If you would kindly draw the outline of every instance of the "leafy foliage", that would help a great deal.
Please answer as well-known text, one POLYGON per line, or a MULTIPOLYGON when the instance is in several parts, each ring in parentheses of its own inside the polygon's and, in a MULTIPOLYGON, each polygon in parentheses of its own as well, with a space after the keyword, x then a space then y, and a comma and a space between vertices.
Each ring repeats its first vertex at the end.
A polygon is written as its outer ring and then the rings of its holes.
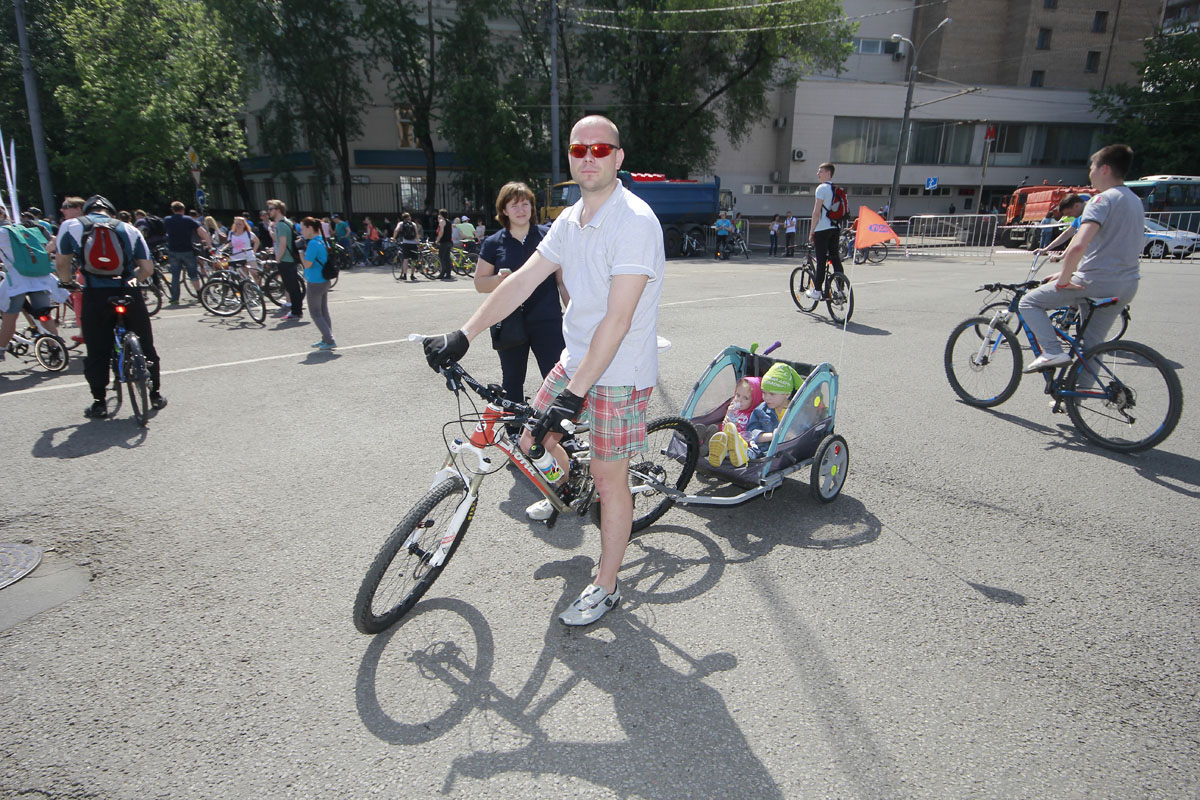
POLYGON ((145 0, 136 4, 113 0, 93 0, 63 8, 57 30, 73 57, 74 75, 54 87, 66 140, 55 149, 54 160, 66 177, 68 190, 82 194, 103 192, 122 205, 165 199, 154 190, 190 187, 184 151, 194 146, 202 164, 220 163, 244 153, 244 138, 236 118, 244 100, 241 69, 234 56, 227 28, 200 5, 184 0, 145 0))
POLYGON ((1136 169, 1139 174, 1194 174, 1200 159, 1200 138, 1195 137, 1195 129, 1200 120, 1200 32, 1191 31, 1158 37, 1147 41, 1145 60, 1136 64, 1141 80, 1140 86, 1123 84, 1092 92, 1092 108, 1114 122, 1106 143, 1121 142, 1134 148, 1136 169))
POLYGON ((842 17, 838 0, 804 0, 800 2, 694 14, 669 12, 684 9, 728 7, 730 0, 634 0, 619 2, 598 0, 594 5, 612 12, 581 15, 581 21, 611 27, 595 29, 579 38, 579 50, 593 80, 614 84, 612 115, 622 131, 622 145, 631 155, 633 169, 644 168, 681 175, 710 166, 716 157, 714 135, 723 128, 736 146, 758 122, 772 115, 771 90, 792 84, 808 71, 838 69, 850 51, 852 24, 821 22, 842 17), (725 33, 690 33, 686 31, 736 31, 725 33))

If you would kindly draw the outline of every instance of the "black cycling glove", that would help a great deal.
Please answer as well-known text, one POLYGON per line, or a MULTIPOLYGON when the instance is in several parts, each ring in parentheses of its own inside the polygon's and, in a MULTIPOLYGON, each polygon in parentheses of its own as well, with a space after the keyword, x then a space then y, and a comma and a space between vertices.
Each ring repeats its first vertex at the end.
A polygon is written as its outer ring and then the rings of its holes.
POLYGON ((469 348, 469 342, 465 334, 460 330, 444 334, 424 338, 423 346, 427 361, 432 369, 436 372, 448 364, 458 362, 467 352, 469 348))
POLYGON ((584 398, 577 396, 568 390, 564 390, 555 399, 545 413, 544 417, 548 430, 565 434, 570 432, 562 426, 563 421, 575 421, 583 409, 584 398))

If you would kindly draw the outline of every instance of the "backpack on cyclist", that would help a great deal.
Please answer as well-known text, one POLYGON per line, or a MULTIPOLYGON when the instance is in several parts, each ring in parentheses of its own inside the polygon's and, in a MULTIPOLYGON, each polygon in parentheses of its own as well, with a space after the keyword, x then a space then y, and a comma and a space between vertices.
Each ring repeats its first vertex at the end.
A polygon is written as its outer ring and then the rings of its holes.
POLYGON ((844 220, 848 217, 848 198, 844 189, 838 185, 830 183, 832 191, 833 197, 831 204, 826 207, 826 215, 830 222, 837 224, 844 220))
POLYGON ((153 215, 147 215, 143 218, 146 224, 145 235, 148 238, 159 238, 167 236, 164 222, 161 217, 153 215))
POLYGON ((406 241, 411 240, 415 240, 417 237, 417 232, 415 224, 411 221, 406 220, 401 223, 401 238, 406 241))
POLYGON ((126 248, 126 244, 120 230, 121 221, 108 217, 94 218, 85 215, 81 220, 83 227, 80 249, 80 262, 83 270, 98 277, 117 278, 123 276, 127 266, 132 259, 126 248))
POLYGON ((53 263, 46 249, 48 241, 42 228, 36 225, 28 227, 10 224, 2 226, 4 230, 8 231, 13 255, 13 268, 20 274, 27 277, 41 277, 51 274, 54 270, 53 263))

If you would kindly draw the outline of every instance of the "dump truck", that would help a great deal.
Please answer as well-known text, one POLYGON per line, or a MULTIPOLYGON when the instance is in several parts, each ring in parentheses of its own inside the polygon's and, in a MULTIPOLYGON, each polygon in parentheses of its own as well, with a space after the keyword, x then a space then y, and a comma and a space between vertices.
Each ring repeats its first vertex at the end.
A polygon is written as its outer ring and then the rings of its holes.
POLYGON ((1088 198, 1095 194, 1095 190, 1086 186, 1043 185, 1017 188, 1012 194, 1007 207, 1005 226, 1000 232, 1000 242, 1004 247, 1034 250, 1040 245, 1042 229, 1038 226, 1047 215, 1057 217, 1058 203, 1069 194, 1076 193, 1088 198))
MULTIPOLYGON (((700 241, 705 241, 708 228, 715 222, 721 210, 729 211, 733 205, 732 192, 720 189, 720 179, 715 177, 711 184, 692 180, 668 179, 662 173, 633 173, 622 169, 617 176, 624 186, 647 203, 654 212, 662 226, 666 257, 679 257, 684 233, 689 233, 700 241)), ((546 222, 556 219, 559 214, 580 199, 581 191, 575 181, 565 181, 549 187, 549 197, 543 196, 539 211, 539 221, 546 222)))

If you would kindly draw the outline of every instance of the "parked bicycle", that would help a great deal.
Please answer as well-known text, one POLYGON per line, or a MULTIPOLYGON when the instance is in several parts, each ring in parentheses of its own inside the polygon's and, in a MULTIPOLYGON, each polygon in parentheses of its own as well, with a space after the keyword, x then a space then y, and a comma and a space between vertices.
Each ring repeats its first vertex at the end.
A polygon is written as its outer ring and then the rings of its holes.
POLYGON ((693 235, 691 231, 684 231, 681 244, 681 257, 704 256, 706 248, 703 240, 698 237, 693 235))
MULTIPOLYGON (((1058 327, 1055 331, 1068 347, 1073 360, 1064 366, 1042 371, 1046 392, 1053 400, 1053 411, 1065 411, 1075 426, 1087 439, 1103 447, 1120 452, 1136 452, 1156 446, 1170 435, 1180 419, 1183 401, 1181 385, 1174 369, 1157 351, 1143 344, 1122 340, 1104 342, 1083 354, 1080 343, 1095 309, 1117 303, 1117 298, 1082 298, 1085 314, 1075 336, 1058 327)), ((985 408, 996 407, 1014 395, 1022 376, 1022 347, 998 312, 991 317, 970 317, 953 328, 944 351, 944 368, 952 389, 968 405, 985 408)), ((1019 308, 1019 300, 1039 282, 1030 281, 1019 284, 994 284, 999 290, 1012 292, 1007 314, 1024 334, 1035 357, 1042 353, 1019 308)))
POLYGON ((235 271, 223 270, 216 273, 201 286, 200 299, 205 309, 216 316, 229 317, 245 310, 252 320, 260 325, 264 325, 266 316, 266 302, 264 293, 254 280, 235 271))
MULTIPOLYGON (((484 411, 462 414, 443 429, 461 427, 464 436, 447 442, 447 456, 428 491, 399 522, 375 557, 357 593, 353 612, 354 624, 360 632, 372 634, 386 629, 402 618, 432 586, 460 546, 476 511, 483 478, 501 469, 486 454, 487 447, 496 447, 549 501, 554 509, 546 524, 553 527, 560 513, 590 514, 597 522, 599 511, 590 470, 590 449, 584 437, 588 427, 576 425, 568 451, 570 462, 566 484, 552 485, 518 445, 518 435, 506 433, 508 427, 519 428, 537 417, 531 406, 508 400, 498 385, 483 386, 456 363, 441 369, 448 389, 461 399, 473 393, 488 403, 484 411), (467 436, 467 424, 473 424, 474 430, 467 436)), ((629 471, 634 507, 632 532, 641 531, 665 514, 676 500, 666 492, 684 490, 695 469, 700 445, 694 426, 682 417, 664 417, 648 422, 646 451, 632 460, 629 471)), ((544 421, 534 424, 534 441, 540 444, 547 431, 544 421)), ((418 342, 424 338, 414 334, 409 339, 418 342)))
POLYGON ((7 352, 19 358, 25 358, 31 351, 35 361, 43 368, 51 372, 60 372, 66 369, 69 363, 69 355, 68 346, 62 338, 49 332, 44 323, 50 320, 49 315, 28 318, 33 322, 25 331, 15 331, 7 347, 7 352))
POLYGON ((797 308, 805 312, 812 312, 823 299, 826 303, 830 316, 835 322, 842 323, 848 322, 853 313, 854 307, 853 289, 847 276, 842 273, 836 273, 830 267, 826 273, 824 284, 821 288, 822 295, 821 299, 813 299, 806 293, 816 284, 816 269, 813 249, 810 243, 806 248, 806 259, 803 265, 794 269, 790 277, 790 294, 797 308))

